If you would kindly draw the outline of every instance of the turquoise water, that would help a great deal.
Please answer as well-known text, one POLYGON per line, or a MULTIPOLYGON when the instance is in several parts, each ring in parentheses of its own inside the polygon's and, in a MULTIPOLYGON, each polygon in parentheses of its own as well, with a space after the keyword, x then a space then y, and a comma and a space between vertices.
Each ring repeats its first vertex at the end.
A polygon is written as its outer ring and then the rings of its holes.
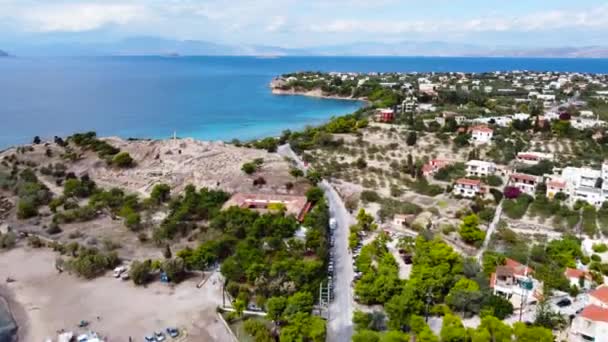
POLYGON ((84 58, 0 58, 0 148, 15 144, 29 142, 35 134, 43 137, 64 136, 77 131, 94 130, 101 135, 116 135, 124 137, 157 138, 170 137, 176 130, 179 136, 214 140, 247 139, 279 134, 285 128, 297 129, 309 124, 318 124, 333 116, 352 112, 361 106, 361 102, 307 98, 298 96, 273 96, 267 86, 273 77, 282 73, 308 70, 369 72, 452 71, 476 72, 502 70, 540 70, 608 73, 608 59, 468 58, 394 57, 291 57, 274 59, 247 57, 190 57, 174 58, 152 57, 91 57, 84 58))

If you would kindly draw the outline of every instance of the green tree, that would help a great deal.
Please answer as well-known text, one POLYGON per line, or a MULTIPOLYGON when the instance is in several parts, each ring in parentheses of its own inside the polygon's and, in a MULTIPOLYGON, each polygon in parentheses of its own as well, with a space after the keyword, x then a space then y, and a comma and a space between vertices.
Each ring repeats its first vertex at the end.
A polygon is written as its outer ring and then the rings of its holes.
POLYGON ((478 244, 485 239, 485 233, 478 228, 479 220, 478 216, 474 214, 470 214, 464 218, 462 223, 460 227, 459 233, 462 239, 468 244, 478 244))
POLYGON ((482 299, 482 294, 480 291, 479 285, 474 281, 466 278, 461 278, 450 290, 446 298, 446 303, 452 308, 464 314, 475 314, 479 312, 482 299))
POLYGON ((314 301, 312 295, 307 292, 297 292, 288 298, 287 303, 284 314, 288 317, 295 314, 299 312, 308 313, 312 311, 314 301))
POLYGON ((273 297, 269 298, 266 302, 267 317, 274 321, 278 321, 280 320, 287 305, 287 301, 285 297, 279 296, 277 297, 273 297))
POLYGON ((446 314, 443 318, 442 328, 440 334, 441 342, 466 342, 466 330, 463 325, 460 318, 453 314, 446 314))
POLYGON ((551 330, 546 328, 535 326, 530 326, 530 327, 523 323, 518 322, 513 325, 514 337, 517 342, 553 342, 554 340, 553 334, 551 330))
POLYGON ((316 203, 323 198, 324 194, 323 190, 316 186, 312 187, 306 191, 306 196, 308 201, 312 203, 316 203))
POLYGON ((233 307, 237 316, 241 318, 246 308, 246 304, 244 300, 240 299, 236 299, 233 303, 233 307))

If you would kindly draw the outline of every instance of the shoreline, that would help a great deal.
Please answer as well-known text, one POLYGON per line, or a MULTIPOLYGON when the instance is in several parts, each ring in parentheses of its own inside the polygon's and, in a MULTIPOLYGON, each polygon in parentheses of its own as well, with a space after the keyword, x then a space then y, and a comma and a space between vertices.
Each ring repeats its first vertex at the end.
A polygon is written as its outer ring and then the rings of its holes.
POLYGON ((4 304, 6 306, 9 316, 16 328, 16 330, 13 336, 13 341, 17 342, 26 341, 26 337, 29 325, 29 318, 27 313, 23 304, 17 301, 15 293, 10 288, 3 284, 0 284, 0 304, 4 304))
POLYGON ((316 89, 304 92, 298 91, 294 89, 286 90, 279 89, 271 86, 271 91, 273 95, 298 96, 303 96, 315 98, 326 99, 340 100, 355 101, 363 102, 367 105, 370 103, 368 99, 362 98, 345 97, 336 95, 323 95, 321 89, 316 89))

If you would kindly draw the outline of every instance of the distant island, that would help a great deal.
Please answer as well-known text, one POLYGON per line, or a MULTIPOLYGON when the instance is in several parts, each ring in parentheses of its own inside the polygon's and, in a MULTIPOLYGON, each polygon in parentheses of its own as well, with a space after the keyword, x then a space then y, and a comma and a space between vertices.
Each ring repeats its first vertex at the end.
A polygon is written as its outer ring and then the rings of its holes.
POLYGON ((245 44, 225 44, 208 41, 167 39, 156 37, 129 37, 118 41, 99 43, 42 43, 34 44, 25 42, 17 46, 11 46, 11 51, 15 54, 41 56, 146 56, 150 55, 159 56, 270 56, 413 56, 456 57, 510 57, 575 58, 608 58, 608 46, 552 46, 538 47, 498 45, 492 46, 458 42, 436 41, 365 42, 359 42, 298 48, 245 44))
POLYGON ((9 55, 8 53, 2 50, 0 50, 0 57, 8 57, 9 55))

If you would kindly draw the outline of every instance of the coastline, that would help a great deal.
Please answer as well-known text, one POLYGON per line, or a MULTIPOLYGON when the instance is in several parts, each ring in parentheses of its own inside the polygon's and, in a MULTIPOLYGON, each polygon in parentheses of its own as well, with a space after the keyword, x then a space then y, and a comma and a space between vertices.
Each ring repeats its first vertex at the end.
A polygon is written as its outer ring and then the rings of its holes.
POLYGON ((359 98, 347 97, 335 95, 326 95, 322 94, 322 89, 316 89, 304 92, 294 90, 296 89, 284 90, 280 89, 271 87, 272 94, 275 95, 300 96, 312 97, 317 98, 339 100, 358 101, 366 103, 366 104, 370 102, 364 98, 359 98))
POLYGON ((0 305, 4 305, 8 311, 9 317, 15 326, 16 330, 13 335, 13 341, 17 342, 26 341, 26 337, 29 324, 29 319, 26 311, 23 305, 17 301, 15 295, 11 289, 4 284, 0 284, 0 305))

